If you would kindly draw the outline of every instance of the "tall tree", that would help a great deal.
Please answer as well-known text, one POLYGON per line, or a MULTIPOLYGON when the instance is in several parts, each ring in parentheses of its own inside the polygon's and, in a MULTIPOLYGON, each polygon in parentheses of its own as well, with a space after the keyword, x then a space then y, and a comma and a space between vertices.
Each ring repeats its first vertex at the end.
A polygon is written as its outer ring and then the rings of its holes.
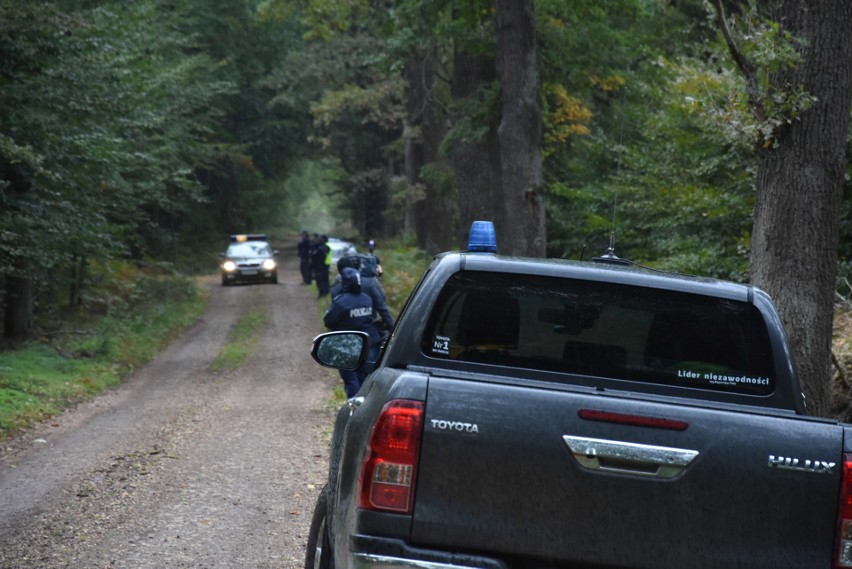
POLYGON ((425 175, 424 168, 439 163, 439 148, 445 134, 444 122, 436 106, 433 92, 435 88, 438 56, 436 48, 418 49, 413 52, 403 72, 406 86, 405 95, 406 112, 404 141, 406 146, 404 164, 408 195, 416 196, 407 211, 406 229, 416 234, 418 247, 428 251, 439 251, 452 248, 454 232, 454 211, 452 201, 441 195, 439 184, 425 175))
POLYGON ((454 246, 456 199, 448 181, 446 157, 441 155, 440 146, 446 134, 447 126, 444 101, 446 90, 442 77, 446 75, 446 60, 440 30, 449 12, 443 2, 423 2, 419 0, 404 0, 396 2, 395 8, 385 17, 386 23, 378 28, 386 40, 384 53, 385 65, 388 70, 401 69, 405 84, 404 102, 405 110, 403 136, 405 185, 396 184, 397 201, 405 204, 404 231, 414 236, 419 247, 428 251, 446 250, 454 246))
POLYGON ((733 57, 744 74, 749 104, 762 134, 751 250, 751 273, 754 284, 766 290, 775 300, 788 333, 811 414, 826 415, 830 412, 830 355, 837 262, 838 241, 849 115, 852 99, 852 4, 846 0, 776 0, 771 3, 771 22, 766 29, 777 32, 799 56, 796 65, 781 65, 766 76, 766 68, 740 50, 727 22, 721 0, 716 0, 717 16, 733 57))
POLYGON ((501 233, 509 254, 543 257, 546 251, 545 209, 541 165, 541 135, 542 123, 539 96, 539 78, 536 47, 536 31, 534 0, 497 0, 495 21, 502 104, 502 117, 499 129, 505 220, 501 233))
POLYGON ((481 1, 455 4, 451 16, 455 32, 452 39, 452 74, 450 80, 451 110, 449 118, 453 126, 445 142, 453 169, 454 181, 459 207, 459 244, 466 244, 471 223, 476 220, 493 220, 498 228, 505 226, 498 131, 500 113, 499 100, 499 79, 496 60, 493 15, 481 1))
POLYGON ((57 289, 69 289, 72 304, 80 298, 81 279, 90 260, 107 260, 144 247, 147 237, 158 240, 157 212, 177 213, 198 199, 199 188, 192 171, 210 157, 209 127, 217 115, 215 99, 230 87, 209 79, 213 61, 190 48, 191 37, 173 30, 179 2, 152 0, 128 4, 124 2, 19 2, 0 0, 0 115, 0 272, 5 274, 5 336, 24 337, 33 325, 34 298, 42 298, 51 303, 57 289))
POLYGON ((451 91, 454 102, 454 130, 450 152, 459 203, 459 243, 466 243, 472 222, 478 220, 493 220, 497 227, 504 227, 503 192, 501 177, 499 143, 497 132, 499 112, 497 105, 498 82, 494 57, 491 53, 477 53, 469 47, 457 45, 455 49, 451 91))

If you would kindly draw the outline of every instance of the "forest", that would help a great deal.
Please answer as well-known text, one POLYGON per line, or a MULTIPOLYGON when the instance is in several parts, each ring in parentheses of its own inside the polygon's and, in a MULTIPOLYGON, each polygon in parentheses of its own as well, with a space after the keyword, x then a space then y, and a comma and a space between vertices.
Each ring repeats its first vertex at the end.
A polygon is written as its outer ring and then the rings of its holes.
POLYGON ((28 338, 39 317, 86 305, 88 287, 115 263, 155 266, 171 271, 210 270, 209 257, 234 232, 263 231, 285 241, 302 229, 354 239, 406 240, 427 253, 460 248, 472 219, 493 219, 509 253, 575 259, 599 255, 613 244, 617 254, 649 267, 757 284, 774 295, 798 354, 803 382, 818 411, 827 407, 831 314, 835 292, 852 273, 848 149, 852 68, 852 9, 842 0, 819 3, 760 0, 141 0, 0 0, 0 282, 6 338, 28 338))

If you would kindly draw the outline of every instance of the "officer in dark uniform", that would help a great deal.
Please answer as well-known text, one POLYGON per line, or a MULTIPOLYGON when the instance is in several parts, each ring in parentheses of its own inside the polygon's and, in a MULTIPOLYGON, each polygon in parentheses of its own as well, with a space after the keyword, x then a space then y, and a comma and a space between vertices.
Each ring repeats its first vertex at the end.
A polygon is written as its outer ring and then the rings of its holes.
POLYGON ((344 268, 349 267, 359 270, 361 277, 361 290, 373 300, 375 318, 380 319, 376 323, 382 337, 388 334, 394 325, 394 320, 386 303, 384 291, 378 280, 365 270, 358 255, 345 255, 338 260, 337 265, 338 274, 330 289, 333 298, 342 292, 341 275, 344 268))
MULTIPOLYGON (((378 330, 374 323, 374 309, 372 299, 361 291, 361 278, 359 273, 355 268, 345 267, 341 273, 342 292, 334 298, 323 318, 325 326, 333 331, 344 330, 352 330, 366 332, 369 336, 371 361, 375 360, 380 339, 378 330)), ((347 398, 352 398, 357 394, 366 375, 363 371, 359 370, 340 370, 340 375, 343 381, 347 398)))
POLYGON ((326 263, 330 251, 327 245, 328 238, 326 235, 318 236, 315 235, 315 248, 312 253, 312 264, 314 273, 314 277, 318 290, 318 298, 321 298, 329 294, 330 289, 329 282, 329 267, 326 263))

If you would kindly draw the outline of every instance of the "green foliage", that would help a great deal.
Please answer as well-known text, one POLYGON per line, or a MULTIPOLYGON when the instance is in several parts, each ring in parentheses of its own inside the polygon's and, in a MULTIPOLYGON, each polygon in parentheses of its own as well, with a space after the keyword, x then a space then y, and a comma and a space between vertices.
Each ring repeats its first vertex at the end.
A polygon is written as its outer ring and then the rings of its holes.
POLYGON ((311 109, 314 118, 315 132, 310 139, 323 151, 335 157, 346 176, 336 190, 349 212, 349 217, 361 235, 378 235, 383 233, 382 213, 386 207, 389 189, 387 168, 389 159, 386 146, 401 135, 402 113, 402 83, 399 77, 383 78, 365 70, 346 76, 337 87, 326 91, 321 98, 311 109))
MULTIPOLYGON (((462 49, 472 54, 493 54, 494 48, 493 14, 494 6, 492 0, 469 0, 465 2, 453 2, 449 0, 396 0, 391 11, 376 10, 375 16, 378 23, 376 34, 383 38, 386 47, 379 56, 385 68, 393 72, 399 72, 415 52, 428 50, 433 46, 443 53, 448 54, 454 49, 462 49)), ((448 55, 440 56, 449 59, 448 55)))
POLYGON ((10 56, 0 76, 0 123, 3 129, 0 145, 0 227, 0 272, 25 271, 50 298, 49 287, 71 288, 62 278, 73 273, 81 258, 102 261, 160 244, 156 227, 161 219, 185 212, 201 199, 200 186, 194 176, 194 169, 212 159, 207 126, 221 112, 216 100, 232 88, 208 74, 214 63, 203 54, 190 54, 191 37, 177 32, 160 0, 127 4, 122 2, 79 3, 78 7, 63 11, 61 4, 48 2, 23 3, 0 1, 0 44, 10 56))
POLYGON ((543 75, 550 86, 545 175, 551 193, 548 209, 549 255, 574 258, 602 255, 614 234, 617 254, 650 265, 671 270, 742 280, 746 278, 752 202, 752 152, 741 136, 729 137, 720 126, 717 115, 703 112, 699 101, 727 92, 736 80, 730 69, 717 64, 722 56, 702 3, 671 3, 625 0, 617 4, 572 3, 573 10, 556 1, 536 5, 542 8, 543 75), (559 99, 551 95, 559 88, 564 94, 562 136, 558 135, 559 99))
POLYGON ((470 143, 479 143, 488 135, 494 117, 498 116, 501 102, 500 97, 500 84, 496 81, 479 85, 475 92, 465 99, 458 99, 449 104, 453 114, 457 117, 441 144, 441 152, 445 155, 451 155, 454 145, 461 142, 470 143))
MULTIPOLYGON (((61 352, 83 354, 110 361, 120 361, 122 374, 130 371, 149 360, 180 331, 193 322, 199 313, 203 300, 194 282, 186 278, 146 274, 126 265, 121 265, 115 269, 110 279, 93 288, 99 294, 85 299, 84 303, 85 311, 101 315, 91 326, 92 332, 82 340, 75 340, 61 346, 61 352)), ((56 331, 45 329, 51 337, 56 331)), ((82 310, 79 316, 86 316, 82 310)))
POLYGON ((31 423, 61 411, 67 403, 89 397, 117 381, 118 377, 110 367, 86 361, 72 360, 61 357, 45 345, 34 345, 25 349, 11 353, 0 354, 0 440, 31 423))
POLYGON ((129 266, 114 265, 111 272, 112 278, 98 287, 101 297, 89 299, 87 309, 74 318, 66 315, 62 323, 70 328, 44 330, 39 340, 15 350, 0 352, 0 440, 35 421, 41 420, 59 412, 68 405, 96 395, 148 361, 183 330, 197 320, 204 307, 204 298, 193 281, 183 278, 141 273, 129 266), (91 318, 95 312, 103 316, 91 318))
POLYGON ((167 0, 22 3, 0 0, 0 50, 4 55, 0 73, 0 273, 20 272, 37 282, 37 311, 57 312, 54 303, 77 303, 76 293, 89 282, 78 268, 130 255, 141 262, 193 260, 210 249, 209 244, 234 231, 297 227, 298 199, 290 199, 285 179, 311 146, 304 144, 313 125, 308 106, 324 92, 322 74, 332 72, 331 67, 298 65, 311 60, 312 50, 304 43, 300 7, 275 1, 235 3, 223 0, 167 0), (299 86, 289 81, 294 74, 304 78, 299 86), (63 298, 64 291, 77 291, 63 298))
POLYGON ((370 84, 369 89, 355 85, 345 85, 340 90, 326 92, 321 100, 312 107, 312 112, 316 127, 328 127, 337 117, 352 115, 359 116, 362 124, 372 124, 387 129, 397 128, 403 118, 400 106, 402 98, 402 82, 397 78, 370 84))
POLYGON ((303 21, 307 29, 304 36, 307 40, 330 40, 336 32, 345 32, 351 28, 353 21, 357 22, 363 18, 369 4, 366 0, 306 0, 304 3, 303 21))
MULTIPOLYGON (((725 19, 738 52, 745 62, 745 69, 726 74, 725 92, 709 91, 696 98, 696 102, 708 113, 715 116, 729 131, 730 135, 743 137, 748 143, 758 147, 775 147, 779 130, 796 120, 817 101, 815 96, 805 91, 802 86, 789 84, 783 79, 785 72, 793 69, 802 63, 802 51, 807 47, 804 41, 781 29, 781 24, 768 18, 757 2, 745 2, 737 14, 725 14, 725 19)), ((719 66, 729 70, 734 65, 730 57, 716 57, 719 66)), ((718 52, 724 49, 720 41, 716 48, 718 52)))
MULTIPOLYGON (((321 90, 313 72, 318 68, 307 54, 300 23, 298 7, 288 2, 250 2, 236 3, 224 0, 186 0, 187 16, 182 21, 182 27, 195 38, 196 49, 216 62, 210 76, 234 87, 215 107, 222 115, 206 125, 216 142, 212 147, 219 152, 209 161, 198 166, 198 177, 205 187, 205 197, 209 205, 194 210, 181 217, 179 229, 191 229, 180 233, 197 235, 199 230, 219 238, 232 232, 266 230, 283 227, 288 219, 280 204, 290 201, 282 183, 294 165, 305 157, 311 121, 308 105, 321 90)), ((193 247, 194 243, 188 239, 183 245, 193 247)))
POLYGON ((381 259, 383 272, 382 283, 385 291, 387 304, 393 316, 397 316, 407 300, 410 294, 431 261, 430 257, 424 252, 416 248, 410 239, 400 238, 389 243, 377 253, 381 259))

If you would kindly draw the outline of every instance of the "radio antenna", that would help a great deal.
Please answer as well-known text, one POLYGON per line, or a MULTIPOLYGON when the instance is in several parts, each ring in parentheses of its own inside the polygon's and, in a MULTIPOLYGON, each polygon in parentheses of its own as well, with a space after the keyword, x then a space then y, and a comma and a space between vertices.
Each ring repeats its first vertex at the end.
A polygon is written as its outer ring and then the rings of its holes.
POLYGON ((607 263, 621 265, 628 265, 632 263, 617 256, 615 252, 616 216, 617 213, 618 183, 620 177, 621 161, 621 155, 623 148, 624 117, 622 116, 620 138, 618 149, 617 168, 616 181, 613 193, 612 216, 612 222, 609 245, 606 251, 602 256, 592 258, 592 262, 607 263))
POLYGON ((614 245, 616 228, 616 224, 618 200, 618 192, 620 180, 620 174, 622 159, 624 127, 624 117, 622 113, 620 129, 620 136, 619 145, 617 151, 617 158, 616 181, 613 193, 612 216, 612 220, 610 244, 610 250, 614 250, 614 245))

